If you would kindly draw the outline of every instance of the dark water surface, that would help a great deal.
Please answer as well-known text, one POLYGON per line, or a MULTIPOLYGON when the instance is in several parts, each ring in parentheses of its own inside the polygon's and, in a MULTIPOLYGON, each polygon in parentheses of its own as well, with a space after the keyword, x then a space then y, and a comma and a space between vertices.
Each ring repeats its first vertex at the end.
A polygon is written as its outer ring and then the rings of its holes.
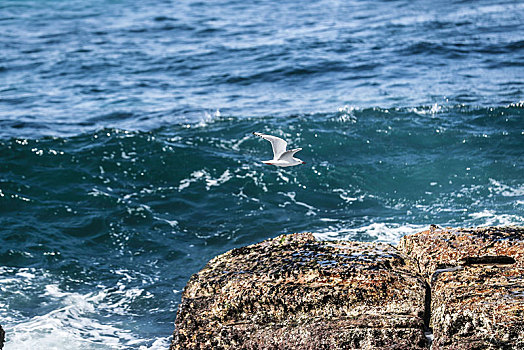
POLYGON ((0 5, 0 322, 7 332, 6 350, 31 348, 37 342, 45 349, 167 349, 181 291, 190 275, 219 253, 284 233, 311 231, 321 238, 397 242, 400 237, 434 224, 454 226, 524 224, 524 3, 517 1, 324 1, 308 3, 296 1, 60 1, 4 1, 0 5), (254 130, 284 137, 292 147, 304 147, 298 156, 308 164, 280 170, 258 163, 271 157, 269 143, 251 135, 254 130))

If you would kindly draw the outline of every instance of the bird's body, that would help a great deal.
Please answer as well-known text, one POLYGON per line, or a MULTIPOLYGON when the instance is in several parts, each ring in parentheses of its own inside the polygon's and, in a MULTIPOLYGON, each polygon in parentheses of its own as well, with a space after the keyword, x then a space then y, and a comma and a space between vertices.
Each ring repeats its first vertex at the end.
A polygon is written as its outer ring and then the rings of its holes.
POLYGON ((273 159, 266 161, 262 161, 262 163, 270 165, 274 165, 280 167, 286 167, 293 166, 306 163, 301 160, 294 157, 294 154, 303 149, 302 148, 298 148, 290 150, 286 150, 287 145, 286 141, 278 137, 264 134, 256 132, 253 132, 254 135, 261 137, 271 143, 274 155, 273 159))

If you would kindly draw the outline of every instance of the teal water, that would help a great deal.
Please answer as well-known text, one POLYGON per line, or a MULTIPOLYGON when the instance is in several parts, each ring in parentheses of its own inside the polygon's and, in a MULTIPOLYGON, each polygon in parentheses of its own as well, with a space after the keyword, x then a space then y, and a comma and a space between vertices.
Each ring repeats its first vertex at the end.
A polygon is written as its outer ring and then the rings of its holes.
POLYGON ((126 1, 45 2, 8 0, 0 3, 0 172, 0 322, 7 332, 6 349, 29 349, 37 342, 45 349, 167 349, 182 289, 189 278, 211 258, 230 249, 286 233, 310 231, 321 239, 397 242, 403 235, 427 228, 431 224, 456 227, 463 226, 524 224, 524 98, 523 41, 524 5, 513 1, 413 2, 323 1, 313 4, 290 1, 259 1, 249 4, 228 0, 210 3, 155 0, 147 4, 126 1), (292 146, 304 148, 297 156, 308 164, 281 169, 259 163, 272 157, 269 143, 252 135, 253 130, 279 136, 292 146))
POLYGON ((170 335, 181 290, 190 275, 200 269, 210 258, 229 249, 286 233, 312 231, 320 238, 396 242, 402 235, 426 228, 430 224, 461 226, 522 224, 524 203, 523 166, 523 137, 524 109, 520 107, 482 108, 433 106, 409 109, 344 109, 337 113, 278 117, 256 117, 210 116, 201 122, 162 128, 147 132, 105 129, 72 137, 16 138, 0 141, 2 251, 0 257, 4 324, 11 330, 27 337, 26 323, 51 337, 73 336, 77 344, 111 346, 111 338, 119 346, 143 345, 170 335), (269 143, 251 135, 252 130, 271 132, 287 139, 291 145, 304 147, 300 158, 308 163, 303 166, 281 169, 260 164, 272 153, 269 143), (60 324, 56 327, 47 323, 56 318, 60 324))

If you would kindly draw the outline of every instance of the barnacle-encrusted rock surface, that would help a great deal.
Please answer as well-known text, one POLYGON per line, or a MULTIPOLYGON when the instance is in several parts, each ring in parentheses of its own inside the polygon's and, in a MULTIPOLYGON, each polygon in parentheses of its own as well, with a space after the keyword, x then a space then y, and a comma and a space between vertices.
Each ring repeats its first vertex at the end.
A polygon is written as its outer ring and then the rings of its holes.
POLYGON ((334 242, 319 242, 310 234, 285 235, 253 245, 233 250, 211 260, 204 269, 192 276, 184 291, 177 317, 172 349, 418 349, 430 346, 423 333, 430 325, 433 329, 432 349, 524 349, 524 227, 496 227, 472 229, 442 229, 432 225, 429 230, 402 238, 397 248, 387 244, 340 241, 334 242))
POLYGON ((192 276, 185 289, 177 317, 172 349, 411 349, 424 348, 427 342, 424 333, 425 284, 392 246, 378 243, 336 242, 319 242, 310 234, 293 234, 282 236, 253 245, 230 251, 211 260, 203 270, 192 276))
POLYGON ((431 315, 430 324, 433 329, 434 341, 431 349, 524 349, 524 228, 509 227, 501 228, 496 227, 473 229, 442 229, 433 226, 430 230, 404 237, 399 244, 399 249, 415 260, 421 273, 430 285, 431 291, 431 315))

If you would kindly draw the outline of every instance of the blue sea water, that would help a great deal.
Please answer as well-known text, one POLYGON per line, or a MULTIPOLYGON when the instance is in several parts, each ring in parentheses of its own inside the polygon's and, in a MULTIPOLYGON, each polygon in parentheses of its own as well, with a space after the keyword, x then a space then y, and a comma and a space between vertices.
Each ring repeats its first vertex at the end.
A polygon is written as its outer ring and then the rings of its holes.
POLYGON ((0 5, 0 323, 8 333, 5 349, 90 349, 167 349, 181 293, 187 280, 211 258, 230 249, 286 233, 312 231, 318 238, 397 242, 401 236, 433 225, 454 226, 524 224, 524 4, 520 1, 235 1, 110 0, 63 1, 1 0, 0 5), (298 156, 308 164, 282 170, 259 163, 271 157, 270 144, 252 135, 253 130, 281 136, 293 147, 304 147, 298 156))

